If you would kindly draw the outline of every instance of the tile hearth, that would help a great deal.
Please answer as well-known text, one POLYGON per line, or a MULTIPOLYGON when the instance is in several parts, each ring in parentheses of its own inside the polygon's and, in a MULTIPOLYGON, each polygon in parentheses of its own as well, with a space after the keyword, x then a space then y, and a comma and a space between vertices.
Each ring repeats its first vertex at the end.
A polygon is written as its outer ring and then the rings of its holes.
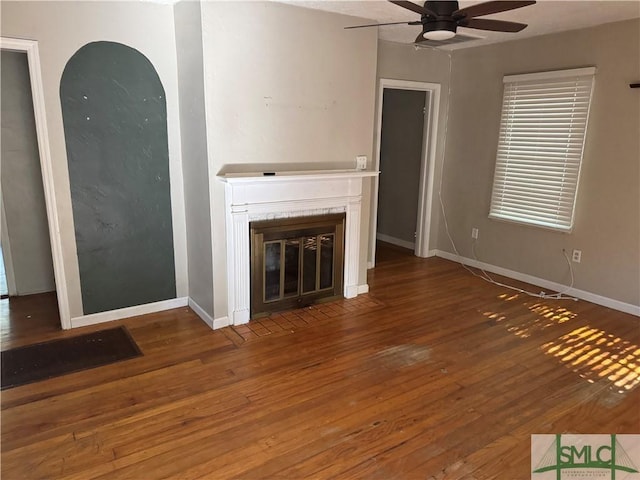
POLYGON ((301 329, 319 326, 331 321, 338 320, 343 317, 348 316, 365 314, 386 307, 384 303, 370 294, 364 294, 355 298, 349 299, 342 299, 284 312, 274 313, 267 317, 254 320, 242 325, 236 325, 231 327, 245 342, 263 339, 263 338, 290 335, 301 329))

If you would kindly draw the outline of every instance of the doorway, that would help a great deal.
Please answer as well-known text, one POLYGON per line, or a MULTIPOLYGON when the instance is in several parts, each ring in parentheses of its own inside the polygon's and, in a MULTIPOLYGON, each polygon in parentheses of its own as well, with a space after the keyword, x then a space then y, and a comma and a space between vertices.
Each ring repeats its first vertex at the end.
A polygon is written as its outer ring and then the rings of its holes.
MULTIPOLYGON (((54 329, 70 328, 70 319, 62 259, 62 252, 54 191, 52 169, 47 130, 42 81, 37 41, 0 37, 0 49, 2 53, 2 164, 2 188, 0 192, 0 210, 2 214, 0 233, 8 294, 19 300, 21 310, 31 297, 41 308, 43 297, 47 297, 48 311, 53 306, 54 329)), ((8 305, 3 311, 8 310, 7 321, 14 317, 8 305)))
POLYGON ((7 308, 2 309, 3 336, 6 330, 28 332, 32 327, 39 328, 42 321, 51 329, 60 329, 60 323, 55 314, 40 317, 35 314, 35 306, 48 297, 50 303, 55 300, 55 280, 41 170, 30 83, 27 53, 2 50, 0 54, 1 90, 1 109, 0 200, 2 212, 2 232, 1 236, 2 265, 1 269, 5 282, 0 281, 0 287, 6 287, 0 294, 6 295, 7 308), (18 319, 12 313, 19 305, 26 314, 24 318, 18 319))
POLYGON ((415 239, 417 235, 417 213, 419 198, 419 182, 424 143, 424 116, 428 107, 429 93, 424 91, 385 88, 383 94, 383 107, 381 132, 379 197, 376 239, 415 251, 415 239))
POLYGON ((430 235, 437 123, 440 99, 440 84, 387 79, 381 79, 379 83, 376 137, 377 148, 373 168, 380 171, 380 177, 375 180, 372 195, 371 222, 368 262, 369 269, 375 267, 376 245, 377 239, 410 249, 419 257, 429 257, 429 239, 430 235))

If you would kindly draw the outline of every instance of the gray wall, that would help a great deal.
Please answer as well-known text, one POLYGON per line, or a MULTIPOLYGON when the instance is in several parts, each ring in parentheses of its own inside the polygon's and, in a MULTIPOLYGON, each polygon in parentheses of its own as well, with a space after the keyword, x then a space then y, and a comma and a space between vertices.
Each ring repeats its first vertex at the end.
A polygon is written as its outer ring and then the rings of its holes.
POLYGON ((178 84, 180 108, 180 122, 182 142, 183 173, 185 190, 189 297, 213 318, 213 283, 211 223, 206 135, 201 17, 200 2, 184 1, 176 4, 174 10, 178 72, 178 84))
POLYGON ((405 242, 415 243, 415 234, 417 221, 421 165, 423 156, 424 110, 427 93, 423 91, 405 90, 385 88, 383 103, 382 130, 380 160, 379 200, 377 232, 405 242))
POLYGON ((51 291, 55 290, 51 250, 34 117, 28 64, 25 53, 1 51, 1 116, 0 120, 1 128, 1 161, 0 170, 1 174, 2 194, 6 216, 8 237, 10 242, 17 294, 24 295, 51 291))
MULTIPOLYGON (((443 191, 451 232, 461 255, 472 257, 470 235, 472 227, 479 227, 478 257, 480 261, 556 282, 567 283, 569 278, 568 268, 561 249, 582 249, 582 263, 574 263, 576 288, 634 305, 640 305, 640 98, 638 90, 630 89, 628 83, 640 80, 640 19, 586 29, 493 45, 455 51, 453 57, 452 92, 443 191), (592 66, 597 66, 596 79, 576 208, 575 228, 567 234, 488 219, 502 98, 502 79, 503 75, 592 66)), ((438 248, 452 252, 449 242, 441 228, 438 248)))

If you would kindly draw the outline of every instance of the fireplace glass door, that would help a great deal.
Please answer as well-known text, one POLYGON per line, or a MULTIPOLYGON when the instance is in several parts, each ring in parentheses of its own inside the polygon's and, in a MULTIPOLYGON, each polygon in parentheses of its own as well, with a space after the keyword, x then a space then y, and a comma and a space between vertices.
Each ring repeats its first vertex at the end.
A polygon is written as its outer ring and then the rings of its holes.
POLYGON ((251 244, 251 318, 270 312, 308 305, 322 299, 342 297, 344 249, 344 231, 345 213, 318 216, 254 222, 250 222, 251 244))

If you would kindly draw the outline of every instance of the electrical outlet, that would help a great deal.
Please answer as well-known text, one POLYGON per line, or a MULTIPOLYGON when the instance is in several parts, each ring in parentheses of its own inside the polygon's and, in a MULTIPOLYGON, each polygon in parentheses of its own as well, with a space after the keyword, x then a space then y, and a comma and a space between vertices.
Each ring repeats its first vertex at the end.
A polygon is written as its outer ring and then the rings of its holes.
POLYGON ((578 250, 574 249, 572 253, 572 261, 576 263, 580 263, 581 261, 581 254, 582 254, 581 250, 578 250))
POLYGON ((479 231, 479 229, 474 227, 472 230, 471 235, 472 239, 478 239, 479 231))
POLYGON ((360 155, 356 156, 356 169, 359 170, 365 170, 367 167, 367 156, 363 155, 360 155))

